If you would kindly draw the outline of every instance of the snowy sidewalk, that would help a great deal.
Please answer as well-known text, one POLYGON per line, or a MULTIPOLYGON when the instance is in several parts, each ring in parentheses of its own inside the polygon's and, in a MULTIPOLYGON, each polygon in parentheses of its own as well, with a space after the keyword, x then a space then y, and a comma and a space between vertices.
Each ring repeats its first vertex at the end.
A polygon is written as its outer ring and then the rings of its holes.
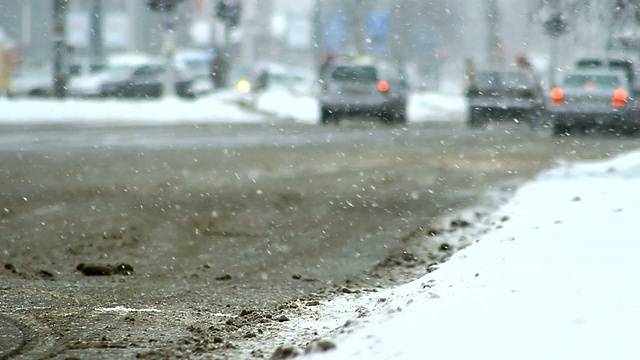
MULTIPOLYGON (((107 125, 111 123, 121 125, 196 123, 255 123, 269 121, 276 118, 314 124, 318 122, 319 114, 318 100, 310 94, 300 95, 276 88, 259 95, 255 100, 255 108, 242 105, 242 96, 233 90, 223 91, 203 96, 194 100, 176 98, 143 100, 109 99, 0 99, 0 123, 20 124, 29 123, 71 123, 107 125)), ((436 93, 418 93, 412 95, 408 108, 410 122, 433 121, 464 121, 465 103, 461 96, 436 93)))
POLYGON ((487 224, 491 230, 476 243, 459 252, 436 271, 401 287, 380 293, 345 297, 327 303, 324 309, 306 322, 290 325, 316 330, 321 336, 351 320, 356 324, 346 328, 348 334, 334 338, 337 348, 325 353, 313 353, 308 357, 315 359, 470 359, 478 360, 549 359, 640 359, 638 328, 640 321, 640 239, 638 222, 640 218, 640 151, 600 163, 565 165, 543 174, 520 189, 512 200, 493 215, 487 224), (362 319, 358 315, 364 313, 370 314, 362 319))

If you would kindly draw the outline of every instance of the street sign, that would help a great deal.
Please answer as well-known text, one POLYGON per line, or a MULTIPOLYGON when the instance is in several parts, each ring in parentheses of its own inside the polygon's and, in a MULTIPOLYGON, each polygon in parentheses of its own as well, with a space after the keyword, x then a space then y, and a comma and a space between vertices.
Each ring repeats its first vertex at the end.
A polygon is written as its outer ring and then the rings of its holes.
POLYGON ((348 38, 348 32, 349 20, 345 14, 332 14, 325 17, 322 22, 322 37, 323 41, 322 44, 325 49, 339 50, 346 46, 348 38))
POLYGON ((376 54, 381 54, 386 51, 387 47, 390 19, 389 14, 382 12, 372 12, 367 18, 367 25, 368 47, 370 51, 376 54))
POLYGON ((104 42, 105 46, 111 49, 126 49, 130 44, 130 28, 129 19, 126 13, 111 13, 104 16, 104 42))
POLYGON ((89 45, 90 23, 89 14, 86 12, 71 12, 67 14, 66 37, 67 44, 76 48, 87 48, 89 45))

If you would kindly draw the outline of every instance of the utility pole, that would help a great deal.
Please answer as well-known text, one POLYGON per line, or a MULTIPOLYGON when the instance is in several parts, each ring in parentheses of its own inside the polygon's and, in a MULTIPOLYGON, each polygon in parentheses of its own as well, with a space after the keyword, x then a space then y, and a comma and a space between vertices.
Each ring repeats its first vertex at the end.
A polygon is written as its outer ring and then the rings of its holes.
POLYGON ((550 40, 548 78, 549 87, 554 87, 556 82, 556 72, 558 65, 558 54, 560 50, 560 37, 566 33, 568 28, 568 24, 564 14, 564 8, 561 0, 555 0, 547 3, 550 9, 548 17, 544 24, 544 29, 547 35, 551 38, 550 40))
POLYGON ((137 43, 136 38, 137 31, 136 30, 136 24, 137 16, 136 3, 130 1, 126 1, 125 4, 127 16, 128 25, 130 30, 130 34, 128 46, 128 51, 135 51, 137 43))
POLYGON ((158 11, 162 13, 163 17, 162 25, 163 29, 165 64, 165 76, 163 86, 163 97, 176 97, 175 77, 175 26, 175 7, 184 0, 148 0, 147 5, 151 11, 158 11))
POLYGON ((487 63, 490 67, 494 67, 498 65, 500 61, 500 52, 502 51, 499 33, 500 16, 496 0, 487 0, 486 7, 487 43, 487 63))
POLYGON ((321 0, 314 0, 313 17, 313 38, 312 45, 314 48, 314 56, 313 63, 315 69, 320 69, 321 65, 321 52, 324 45, 324 37, 322 31, 322 11, 321 0))
MULTIPOLYGON (((261 13, 259 8, 261 4, 255 1, 248 1, 245 5, 242 16, 243 16, 245 21, 243 28, 244 35, 242 40, 241 53, 240 55, 245 62, 254 63, 258 55, 258 38, 259 34, 266 30, 260 26, 259 19, 261 13)), ((227 61, 229 61, 232 55, 231 42, 229 35, 232 29, 232 26, 227 18, 223 18, 225 39, 224 42, 224 52, 227 57, 227 61)))
POLYGON ((597 41, 596 41, 598 34, 599 29, 598 22, 598 17, 599 7, 596 0, 590 0, 590 8, 589 20, 591 24, 590 49, 591 52, 595 52, 597 48, 597 41))
POLYGON ((54 44, 54 66, 53 87, 55 97, 60 98, 65 97, 66 93, 66 85, 68 74, 66 32, 66 10, 67 0, 54 0, 53 9, 53 18, 54 34, 53 38, 54 44))
POLYGON ((32 39, 32 9, 30 0, 22 0, 21 23, 21 50, 22 56, 26 56, 29 51, 31 47, 32 39))
POLYGON ((534 18, 535 10, 535 6, 536 6, 535 2, 527 1, 526 10, 525 34, 524 45, 525 53, 529 53, 529 51, 532 39, 531 31, 534 18))
POLYGON ((390 41, 388 46, 389 50, 388 55, 390 60, 403 67, 407 60, 409 51, 408 46, 408 42, 410 42, 410 28, 415 25, 410 12, 420 11, 420 9, 416 9, 416 5, 414 1, 402 1, 393 7, 391 14, 390 38, 395 40, 390 41))
POLYGON ((175 9, 179 3, 183 2, 185 0, 148 0, 147 5, 150 10, 160 12, 163 17, 162 25, 163 29, 163 38, 164 42, 163 47, 165 59, 165 76, 163 86, 163 97, 175 97, 176 93, 175 78, 176 80, 175 57, 175 52, 176 42, 175 38, 176 16, 175 9))
POLYGON ((92 0, 91 6, 90 29, 91 27, 90 36, 90 49, 91 53, 90 62, 90 70, 92 71, 101 69, 104 65, 104 58, 102 28, 102 0, 92 0))
POLYGON ((172 8, 169 10, 164 12, 163 14, 165 18, 163 23, 164 31, 163 37, 164 37, 165 72, 164 85, 163 90, 164 88, 163 97, 176 97, 175 74, 175 46, 176 48, 175 39, 175 14, 172 8))
POLYGON ((348 0, 348 6, 347 13, 352 15, 352 20, 350 24, 349 35, 350 33, 350 46, 352 50, 359 54, 364 54, 366 49, 365 42, 365 16, 364 12, 366 8, 363 0, 348 0))

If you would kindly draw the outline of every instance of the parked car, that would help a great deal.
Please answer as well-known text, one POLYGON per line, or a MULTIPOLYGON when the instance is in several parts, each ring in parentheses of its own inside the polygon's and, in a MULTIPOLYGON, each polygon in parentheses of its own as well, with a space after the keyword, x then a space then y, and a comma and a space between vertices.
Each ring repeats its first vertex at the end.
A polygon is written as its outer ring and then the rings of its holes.
POLYGON ((469 86, 466 92, 466 97, 468 105, 468 124, 472 127, 484 126, 488 121, 504 120, 524 122, 534 125, 544 108, 544 93, 540 81, 532 70, 507 69, 481 71, 477 74, 475 79, 469 86))
MULTIPOLYGON (((48 64, 42 65, 35 65, 23 64, 18 67, 12 78, 10 96, 13 97, 46 97, 53 96, 54 92, 53 87, 53 81, 54 77, 53 64, 48 64)), ((81 76, 86 76, 90 71, 89 67, 81 63, 75 63, 70 66, 69 79, 81 76)))
POLYGON ((212 49, 178 49, 175 54, 175 61, 178 67, 182 67, 192 74, 193 78, 192 91, 197 95, 208 93, 214 90, 214 87, 211 78, 212 65, 215 54, 212 49))
POLYGON ((75 97, 97 97, 102 96, 102 85, 107 82, 119 81, 129 78, 135 71, 144 66, 159 62, 157 58, 147 54, 135 53, 130 54, 126 53, 124 54, 116 54, 109 57, 106 66, 102 69, 96 72, 71 78, 67 85, 67 95, 75 97))
POLYGON ((53 71, 52 66, 48 65, 44 66, 32 67, 19 67, 18 69, 12 78, 10 96, 13 97, 45 97, 53 95, 53 71))
MULTIPOLYGON (((312 95, 317 88, 317 79, 316 75, 311 69, 297 66, 292 66, 288 64, 269 63, 262 67, 262 71, 266 68, 269 74, 269 82, 271 87, 287 91, 297 95, 312 95)), ((261 72, 260 67, 253 72, 257 74, 261 72)))
POLYGON ((361 115, 378 118, 387 123, 406 123, 407 103, 409 86, 401 70, 391 65, 374 59, 358 59, 337 62, 327 71, 328 75, 323 81, 320 96, 320 124, 338 123, 341 117, 346 116, 361 115))
POLYGON ((596 69, 577 69, 567 72, 560 86, 552 89, 548 97, 547 113, 551 117, 553 133, 557 135, 568 134, 576 130, 583 132, 592 129, 597 128, 622 132, 636 132, 639 128, 639 122, 635 105, 630 97, 631 89, 627 75, 623 71, 600 68, 596 69))
MULTIPOLYGON (((102 84, 100 88, 100 95, 103 97, 145 98, 156 98, 162 96, 164 92, 165 70, 165 65, 162 63, 154 63, 140 66, 126 77, 122 77, 112 81, 107 81, 102 84)), ((192 86, 194 79, 193 75, 184 68, 180 66, 176 66, 175 90, 178 96, 186 98, 193 98, 195 95, 192 86)))

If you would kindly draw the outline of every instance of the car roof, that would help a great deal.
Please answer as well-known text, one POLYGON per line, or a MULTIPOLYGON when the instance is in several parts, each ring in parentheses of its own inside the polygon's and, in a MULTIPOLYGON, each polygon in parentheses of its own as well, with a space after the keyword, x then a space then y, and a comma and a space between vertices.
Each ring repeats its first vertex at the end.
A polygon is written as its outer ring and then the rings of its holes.
POLYGON ((137 66, 151 63, 158 60, 159 57, 148 54, 136 52, 131 52, 127 53, 121 53, 113 54, 108 57, 108 65, 124 65, 137 66))
POLYGON ((574 61, 576 63, 580 61, 587 60, 599 60, 604 62, 609 61, 632 61, 637 60, 637 55, 631 54, 624 52, 609 51, 605 53, 598 53, 594 54, 592 53, 587 55, 581 56, 577 56, 574 61))

